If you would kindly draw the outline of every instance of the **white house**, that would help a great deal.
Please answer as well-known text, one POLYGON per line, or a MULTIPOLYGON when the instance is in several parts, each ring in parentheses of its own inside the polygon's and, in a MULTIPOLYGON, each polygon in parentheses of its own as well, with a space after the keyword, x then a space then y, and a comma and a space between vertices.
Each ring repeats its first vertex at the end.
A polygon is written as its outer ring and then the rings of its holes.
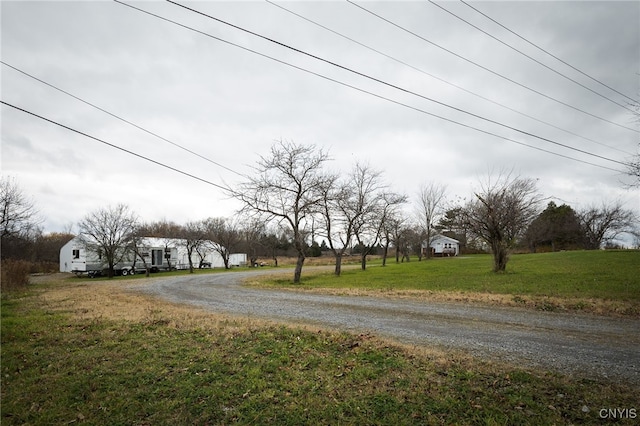
MULTIPOLYGON (((125 275, 135 272, 139 272, 145 269, 145 262, 152 271, 189 268, 189 257, 183 240, 179 239, 144 237, 139 242, 137 255, 133 250, 129 249, 115 266, 116 272, 125 275)), ((76 236, 60 249, 60 272, 72 272, 78 274, 86 273, 90 275, 98 274, 108 267, 106 260, 99 251, 88 247, 80 237, 76 236)), ((224 267, 224 263, 220 254, 211 247, 212 243, 208 244, 203 244, 203 248, 192 253, 191 258, 194 267, 224 267)), ((241 266, 246 264, 246 254, 240 253, 230 255, 230 265, 241 266)))
POLYGON ((456 256, 459 254, 460 246, 459 241, 449 237, 440 234, 433 236, 429 245, 426 241, 422 243, 422 250, 425 255, 430 249, 433 256, 439 256, 443 257, 456 256))

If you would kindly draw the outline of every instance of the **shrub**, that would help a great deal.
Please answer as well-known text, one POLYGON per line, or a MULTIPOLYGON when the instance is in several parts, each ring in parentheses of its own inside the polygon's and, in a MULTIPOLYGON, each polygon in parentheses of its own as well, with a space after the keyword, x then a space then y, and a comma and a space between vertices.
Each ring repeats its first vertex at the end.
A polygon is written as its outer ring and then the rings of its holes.
POLYGON ((1 268, 0 287, 2 291, 8 291, 25 289, 29 281, 29 274, 31 267, 30 261, 7 259, 2 261, 1 268))
POLYGON ((29 262, 29 274, 47 274, 51 273, 58 272, 59 268, 59 264, 57 262, 41 261, 35 262, 29 262))

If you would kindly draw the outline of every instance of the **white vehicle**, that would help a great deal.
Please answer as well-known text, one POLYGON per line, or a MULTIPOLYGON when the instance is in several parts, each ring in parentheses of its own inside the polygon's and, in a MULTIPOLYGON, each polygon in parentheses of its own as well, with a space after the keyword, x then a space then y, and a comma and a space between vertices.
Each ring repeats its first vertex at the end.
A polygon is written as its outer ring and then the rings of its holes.
MULTIPOLYGON (((152 273, 163 270, 184 269, 189 269, 189 258, 184 240, 167 238, 144 237, 138 241, 137 250, 128 249, 122 258, 114 267, 114 274, 119 275, 129 275, 144 272, 147 266, 152 273)), ((104 274, 109 266, 99 250, 93 250, 78 235, 60 249, 60 272, 72 272, 78 275, 86 274, 92 277, 104 274)), ((225 266, 223 260, 219 253, 210 248, 214 243, 208 242, 197 253, 195 249, 191 256, 191 262, 195 268, 221 268, 225 266)), ((235 253, 230 256, 230 266, 246 266, 246 253, 235 253)))
MULTIPOLYGON (((145 270, 145 261, 152 272, 174 269, 177 263, 177 255, 178 249, 170 244, 166 244, 164 239, 144 238, 138 251, 140 255, 136 255, 133 250, 128 250, 120 261, 114 265, 114 274, 119 275, 128 275, 145 270)), ((60 249, 60 272, 70 272, 80 275, 86 274, 92 277, 101 275, 106 272, 108 265, 100 250, 95 250, 87 246, 85 242, 77 235, 60 249)))

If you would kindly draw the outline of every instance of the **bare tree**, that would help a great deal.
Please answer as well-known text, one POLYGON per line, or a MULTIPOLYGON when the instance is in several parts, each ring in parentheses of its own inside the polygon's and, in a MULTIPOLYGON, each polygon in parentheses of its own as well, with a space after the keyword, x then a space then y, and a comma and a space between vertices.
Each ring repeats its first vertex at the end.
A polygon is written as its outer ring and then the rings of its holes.
MULTIPOLYGON (((382 225, 381 240, 383 248, 382 266, 386 266, 386 261, 388 256, 389 248, 392 244, 395 248, 395 253, 396 263, 399 263, 399 252, 405 247, 406 243, 405 236, 407 228, 405 225, 406 218, 399 212, 393 212, 382 225)), ((403 259, 404 257, 404 249, 403 251, 403 259)))
POLYGON ((182 243, 187 253, 190 274, 194 272, 194 268, 192 256, 195 253, 199 255, 200 259, 199 267, 202 266, 203 257, 200 251, 204 244, 207 236, 206 222, 202 221, 190 221, 183 226, 180 232, 182 239, 182 243))
MULTIPOLYGON (((632 177, 633 181, 628 186, 632 188, 640 186, 640 154, 636 154, 630 158, 627 164, 627 168, 626 173, 628 176, 632 177)), ((639 148, 640 150, 640 145, 639 148)))
POLYGON ((494 272, 501 272, 505 271, 510 251, 536 215, 541 198, 537 191, 535 180, 511 176, 511 173, 500 173, 494 181, 491 176, 481 186, 481 190, 475 194, 475 198, 468 203, 464 210, 464 214, 470 230, 475 235, 486 242, 490 246, 494 259, 494 272))
POLYGON ((38 216, 38 212, 33 201, 29 200, 25 195, 13 177, 3 177, 0 181, 0 203, 1 201, 0 223, 2 258, 14 257, 18 255, 14 249, 14 246, 24 246, 24 244, 13 244, 19 242, 23 243, 27 241, 31 243, 40 232, 39 225, 41 220, 38 216))
MULTIPOLYGON (((378 205, 378 216, 376 221, 374 218, 374 222, 377 226, 378 239, 380 242, 384 242, 385 236, 385 229, 389 229, 396 226, 398 222, 401 222, 401 215, 399 210, 401 205, 407 202, 407 196, 391 192, 384 192, 378 205)), ((383 256, 383 263, 386 263, 386 257, 389 241, 386 241, 385 244, 383 256)), ((363 257, 361 265, 363 270, 366 268, 366 257, 363 257)), ((369 248, 374 247, 371 244, 369 248)))
POLYGON ((134 254, 132 273, 135 273, 136 269, 136 265, 138 258, 142 261, 145 272, 145 276, 148 277, 150 276, 150 266, 148 260, 149 254, 145 245, 145 239, 146 235, 147 225, 141 224, 137 224, 131 234, 130 247, 134 254))
POLYGON ((608 205, 603 203, 600 208, 594 206, 588 207, 578 212, 578 216, 585 236, 587 249, 599 249, 604 244, 613 240, 623 233, 628 233, 633 235, 637 233, 638 219, 632 211, 625 209, 619 201, 608 205))
POLYGON ((381 181, 382 173, 372 169, 368 166, 357 165, 354 174, 353 184, 356 192, 353 207, 355 214, 354 236, 361 249, 361 269, 366 270, 367 257, 380 242, 385 225, 396 215, 398 207, 406 201, 406 196, 396 194, 387 190, 386 185, 381 181))
POLYGON ((344 255, 350 246, 354 235, 354 229, 358 214, 357 209, 354 209, 355 196, 356 192, 351 183, 351 175, 349 175, 346 180, 340 181, 335 178, 327 181, 327 185, 322 189, 323 201, 321 205, 321 217, 323 221, 323 236, 327 239, 329 248, 333 254, 335 259, 335 263, 334 274, 340 277, 342 261, 344 255))
POLYGON ((326 187, 326 177, 322 172, 323 165, 328 159, 328 154, 312 145, 307 146, 281 141, 272 146, 269 157, 261 157, 253 175, 231 194, 244 204, 243 211, 263 215, 267 220, 285 224, 293 233, 293 242, 297 255, 297 261, 293 281, 299 284, 305 256, 307 229, 311 216, 318 213, 322 199, 322 188, 326 187))
POLYGON ((353 233, 356 240, 361 250, 361 269, 365 270, 367 257, 378 243, 382 229, 382 217, 383 195, 386 190, 386 186, 382 181, 382 172, 373 169, 368 165, 357 163, 351 175, 351 184, 354 190, 350 204, 350 215, 354 218, 353 233))
POLYGON ((90 249, 100 251, 106 260, 108 268, 108 277, 112 278, 114 274, 114 267, 126 254, 138 221, 137 216, 125 205, 119 204, 116 206, 99 209, 87 215, 79 224, 79 229, 81 233, 81 237, 90 249))
POLYGON ((34 260, 43 262, 58 263, 59 261, 60 249, 69 241, 73 239, 75 235, 67 233, 52 232, 54 233, 41 234, 37 236, 34 242, 34 260))
POLYGON ((292 234, 291 230, 278 224, 270 226, 262 236, 261 242, 265 255, 273 260, 274 266, 278 267, 278 255, 288 253, 293 245, 292 234))
MULTIPOLYGON (((418 194, 418 199, 416 209, 416 216, 421 229, 428 247, 430 247, 433 238, 435 234, 435 227, 443 212, 443 204, 445 200, 446 186, 435 183, 430 183, 421 185, 418 194)), ((428 260, 431 256, 431 251, 427 249, 426 256, 428 260)))
MULTIPOLYGON (((241 243, 242 249, 248 254, 249 260, 249 264, 252 266, 256 265, 259 254, 263 252, 264 246, 263 241, 267 234, 265 222, 258 217, 249 217, 242 220, 244 224, 239 230, 241 239, 241 243)), ((273 256, 276 267, 277 265, 277 257, 274 249, 273 256)))
POLYGON ((220 254, 224 263, 225 269, 230 269, 229 259, 232 253, 240 244, 242 240, 242 235, 236 222, 232 219, 218 218, 210 218, 205 221, 206 234, 213 250, 220 254))

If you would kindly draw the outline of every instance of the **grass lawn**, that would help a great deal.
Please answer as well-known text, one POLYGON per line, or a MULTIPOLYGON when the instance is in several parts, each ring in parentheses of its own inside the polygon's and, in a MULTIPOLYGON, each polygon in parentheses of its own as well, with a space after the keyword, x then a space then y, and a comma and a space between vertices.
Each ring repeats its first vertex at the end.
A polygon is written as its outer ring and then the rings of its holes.
MULTIPOLYGON (((122 290, 121 281, 99 283, 65 280, 54 283, 31 285, 29 292, 3 294, 1 316, 1 413, 3 425, 31 424, 154 425, 198 424, 435 424, 473 424, 496 425, 538 424, 602 424, 599 410, 611 408, 638 408, 638 388, 627 384, 595 381, 482 360, 435 348, 400 347, 369 336, 283 326, 222 316, 164 302, 122 290)), ((418 265, 433 268, 465 262, 459 258, 452 262, 436 261, 418 265)), ((526 263, 514 262, 514 274, 525 274, 526 263)), ((373 268, 366 273, 372 275, 396 266, 373 268)), ((467 259, 478 266, 487 264, 480 259, 467 259)), ((624 419, 618 424, 634 424, 636 419, 624 419)))
POLYGON ((487 295, 499 295, 508 297, 496 298, 513 304, 530 305, 540 309, 557 310, 566 309, 591 310, 598 313, 617 313, 627 315, 640 315, 640 251, 634 250, 614 251, 573 251, 550 253, 512 255, 505 273, 492 273, 492 258, 489 254, 406 262, 398 264, 392 258, 384 268, 377 262, 371 262, 366 271, 351 268, 344 269, 340 277, 334 276, 330 271, 319 273, 304 272, 301 285, 292 285, 289 276, 268 278, 252 284, 303 289, 346 289, 383 295, 404 294, 437 296, 441 294, 456 294, 455 298, 488 300, 487 295))

